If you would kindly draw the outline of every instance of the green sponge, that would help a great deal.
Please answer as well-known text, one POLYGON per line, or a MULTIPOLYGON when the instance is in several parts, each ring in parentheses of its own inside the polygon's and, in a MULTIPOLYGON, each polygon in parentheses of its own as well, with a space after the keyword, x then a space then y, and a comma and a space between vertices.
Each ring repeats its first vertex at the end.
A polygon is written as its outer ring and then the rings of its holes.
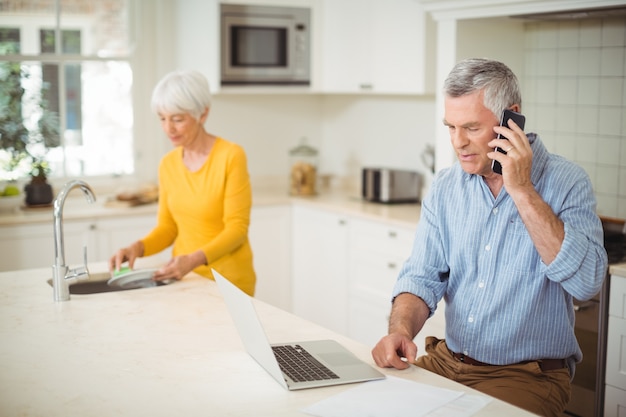
POLYGON ((114 271, 113 273, 113 277, 117 277, 121 275, 125 274, 131 271, 132 271, 130 267, 126 266, 125 267, 121 267, 118 271, 114 271))

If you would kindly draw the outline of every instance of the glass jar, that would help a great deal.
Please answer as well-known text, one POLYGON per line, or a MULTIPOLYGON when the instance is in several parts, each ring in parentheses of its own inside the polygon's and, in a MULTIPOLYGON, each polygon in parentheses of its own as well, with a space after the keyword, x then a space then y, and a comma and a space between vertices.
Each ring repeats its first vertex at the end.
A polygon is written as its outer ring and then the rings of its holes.
POLYGON ((291 167, 289 182, 290 185, 289 190, 290 195, 299 196, 316 195, 318 151, 314 148, 306 144, 306 138, 302 138, 300 144, 289 151, 291 167))

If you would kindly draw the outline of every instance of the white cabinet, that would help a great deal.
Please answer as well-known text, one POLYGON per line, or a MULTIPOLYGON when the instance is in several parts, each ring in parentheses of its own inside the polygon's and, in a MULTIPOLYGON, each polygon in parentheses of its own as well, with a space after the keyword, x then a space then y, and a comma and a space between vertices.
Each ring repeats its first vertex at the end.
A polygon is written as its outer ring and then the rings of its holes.
MULTIPOLYGON (((0 271, 4 271, 45 267, 54 265, 54 239, 53 224, 51 215, 50 223, 42 223, 2 226, 0 230, 0 271)), ((67 265, 78 265, 83 264, 84 247, 87 247, 88 260, 94 260, 92 251, 96 244, 96 238, 94 232, 95 226, 93 221, 64 221, 64 237, 65 259, 67 265)))
MULTIPOLYGON (((147 235, 156 225, 156 214, 149 215, 134 215, 120 216, 112 218, 99 218, 95 223, 97 242, 95 247, 97 251, 97 258, 92 258, 92 260, 106 261, 119 249, 125 247, 147 235)), ((168 261, 171 257, 171 249, 165 249, 159 253, 148 257, 141 258, 137 260, 136 267, 160 265, 168 261)))
POLYGON ((391 293, 401 267, 411 250, 413 232, 407 229, 390 226, 383 223, 352 218, 350 230, 350 244, 349 263, 350 267, 349 336, 363 343, 372 346, 383 336, 387 333, 388 322, 391 305, 391 293))
MULTIPOLYGON (((63 222, 63 234, 65 261, 66 265, 73 267, 83 264, 84 247, 87 248, 88 263, 108 260, 114 251, 143 237, 156 223, 155 214, 143 215, 118 216, 113 218, 85 219, 77 220, 65 218, 63 222)), ((49 223, 36 223, 0 226, 0 250, 2 254, 0 261, 0 270, 5 271, 9 270, 28 269, 50 266, 54 265, 54 233, 52 214, 49 223)), ((152 265, 164 262, 170 258, 170 252, 166 250, 152 257, 143 258, 138 262, 152 265)))
POLYGON ((287 311, 292 311, 291 293, 291 208, 288 204, 281 206, 261 206, 252 208, 249 232, 249 238, 253 254, 254 267, 257 278, 255 297, 275 306, 287 311))
POLYGON ((609 317, 607 343, 606 372, 606 387, 604 411, 604 417, 622 417, 626 415, 626 277, 612 275, 610 285, 609 317))
POLYGON ((342 334, 347 334, 348 269, 347 264, 348 232, 349 225, 346 216, 333 212, 296 205, 292 209, 293 222, 292 241, 293 313, 342 334))
POLYGON ((326 0, 322 5, 321 87, 324 92, 339 93, 369 92, 378 93, 399 93, 422 94, 426 92, 426 68, 428 64, 434 66, 434 60, 426 58, 425 40, 427 27, 426 16, 419 2, 414 0, 326 0))
MULTIPOLYGON (((350 284, 349 336, 372 347, 382 337, 387 334, 389 315, 391 307, 391 294, 401 268, 411 252, 414 238, 414 228, 399 227, 376 221, 352 219, 350 225, 350 284)), ((445 337, 445 324, 442 301, 433 317, 428 319, 423 328, 414 340, 418 347, 418 355, 425 354, 424 343, 426 336, 445 337)))

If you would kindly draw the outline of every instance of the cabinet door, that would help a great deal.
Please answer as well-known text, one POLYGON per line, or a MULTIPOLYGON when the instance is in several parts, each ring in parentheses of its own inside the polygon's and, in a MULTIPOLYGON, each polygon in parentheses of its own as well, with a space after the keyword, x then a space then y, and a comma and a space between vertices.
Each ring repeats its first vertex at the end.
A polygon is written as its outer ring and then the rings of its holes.
POLYGON ((411 249, 413 232, 411 230, 392 226, 379 222, 357 219, 351 219, 350 228, 349 273, 350 277, 349 322, 349 336, 361 342, 371 346, 387 333, 388 322, 391 305, 391 294, 400 269, 411 249))
MULTIPOLYGON (((387 333, 387 327, 391 305, 391 294, 401 268, 411 251, 413 243, 414 228, 395 227, 382 222, 352 219, 350 225, 350 293, 349 336, 371 346, 387 333)), ((426 336, 445 337, 445 324, 442 301, 433 317, 429 318, 422 330, 414 340, 418 347, 418 355, 424 354, 424 343, 426 336)))
POLYGON ((322 23, 323 27, 323 40, 322 51, 323 55, 322 76, 322 87, 325 92, 350 92, 371 91, 373 82, 370 71, 371 67, 370 62, 373 57, 371 46, 372 38, 370 29, 371 15, 371 0, 330 0, 324 2, 322 23))
POLYGON ((293 219, 292 239, 293 243, 292 273, 293 281, 293 313, 342 334, 347 334, 348 269, 347 264, 348 222, 345 216, 332 212, 295 205, 292 209, 293 219))
POLYGON ((253 254, 254 266, 257 278, 255 297, 287 311, 291 311, 291 207, 286 206, 273 206, 253 207, 251 214, 251 221, 249 229, 249 238, 253 254))
MULTIPOLYGON (((3 255, 0 259, 0 270, 4 271, 13 270, 37 268, 52 266, 55 262, 54 249, 54 231, 52 219, 50 223, 26 224, 10 226, 4 226, 0 228, 0 251, 3 255)), ((63 235, 65 260, 66 265, 73 267, 83 264, 84 255, 84 248, 87 247, 88 261, 94 261, 92 251, 95 246, 94 231, 94 221, 64 221, 63 227, 64 231, 63 235)))
POLYGON ((328 0, 323 3, 322 87, 325 92, 347 92, 406 93, 419 94, 424 92, 425 45, 425 15, 419 2, 412 0, 389 0, 384 2, 377 0, 328 0))
MULTIPOLYGON (((112 218, 102 218, 97 221, 97 242, 98 256, 100 261, 106 261, 120 248, 125 247, 148 234, 156 226, 156 216, 152 214, 147 215, 131 215, 112 218)), ((138 259, 135 267, 156 266, 165 263, 171 258, 171 251, 168 249, 152 256, 138 259)))
POLYGON ((606 362, 606 374, 605 379, 606 383, 619 389, 626 390, 626 319, 609 315, 608 328, 606 362))
POLYGON ((611 386, 606 386, 605 393, 604 413, 604 417, 623 417, 626 413, 626 390, 622 390, 611 386))

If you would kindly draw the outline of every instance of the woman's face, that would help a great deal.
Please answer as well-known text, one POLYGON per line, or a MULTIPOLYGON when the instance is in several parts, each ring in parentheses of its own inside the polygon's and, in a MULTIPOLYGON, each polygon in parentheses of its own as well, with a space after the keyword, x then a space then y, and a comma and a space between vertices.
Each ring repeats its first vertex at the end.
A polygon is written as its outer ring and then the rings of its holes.
POLYGON ((167 113, 159 113, 158 115, 161 122, 161 127, 174 146, 187 146, 194 142, 195 139, 199 137, 203 130, 203 123, 206 117, 206 111, 199 120, 196 119, 188 113, 175 113, 171 114, 167 113))
POLYGON ((451 141, 463 170, 467 173, 481 175, 487 177, 494 175, 491 166, 492 161, 486 154, 494 150, 487 144, 497 136, 493 129, 499 122, 495 116, 483 103, 483 92, 481 90, 474 93, 458 97, 446 97, 444 123, 448 128, 451 141))

